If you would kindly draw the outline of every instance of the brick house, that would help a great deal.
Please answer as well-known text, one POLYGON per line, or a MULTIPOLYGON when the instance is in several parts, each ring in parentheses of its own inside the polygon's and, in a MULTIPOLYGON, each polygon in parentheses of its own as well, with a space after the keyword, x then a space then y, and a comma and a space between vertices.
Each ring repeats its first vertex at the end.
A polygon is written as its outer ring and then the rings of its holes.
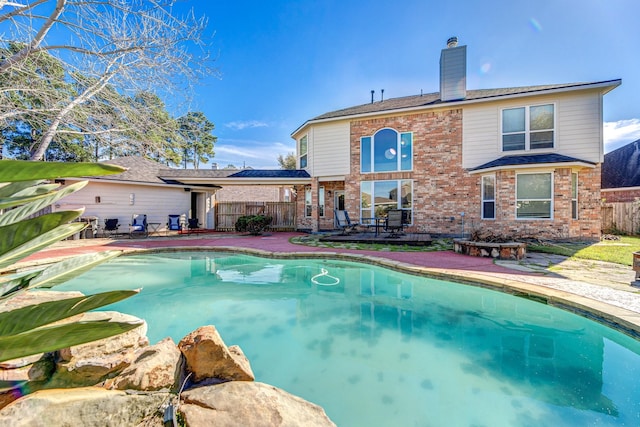
POLYGON ((297 220, 299 229, 318 230, 334 228, 333 209, 346 209, 351 217, 365 223, 393 208, 404 209, 407 231, 456 235, 465 226, 467 231, 477 229, 498 235, 515 237, 575 238, 593 240, 600 238, 600 186, 603 151, 602 101, 604 95, 621 84, 620 80, 493 89, 466 90, 466 46, 459 46, 453 37, 440 54, 440 92, 376 101, 327 113, 307 121, 291 134, 297 142, 297 167, 310 173, 310 184, 297 186, 297 220))

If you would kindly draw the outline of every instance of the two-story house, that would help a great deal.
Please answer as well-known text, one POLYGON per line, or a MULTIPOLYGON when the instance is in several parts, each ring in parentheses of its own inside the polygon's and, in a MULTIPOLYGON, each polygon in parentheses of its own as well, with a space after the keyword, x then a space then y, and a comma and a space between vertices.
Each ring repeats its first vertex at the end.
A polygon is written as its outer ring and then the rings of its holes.
POLYGON ((460 234, 460 224, 500 236, 525 237, 599 239, 601 231, 600 210, 601 165, 603 161, 603 95, 621 84, 620 80, 492 89, 466 90, 466 46, 457 46, 457 38, 451 38, 440 54, 440 92, 378 101, 326 113, 307 121, 291 134, 297 142, 298 168, 306 170, 311 177, 310 185, 298 186, 298 228, 314 230, 334 229, 333 209, 346 209, 351 217, 366 223, 368 218, 382 217, 391 208, 405 209, 407 230, 437 234, 460 234))

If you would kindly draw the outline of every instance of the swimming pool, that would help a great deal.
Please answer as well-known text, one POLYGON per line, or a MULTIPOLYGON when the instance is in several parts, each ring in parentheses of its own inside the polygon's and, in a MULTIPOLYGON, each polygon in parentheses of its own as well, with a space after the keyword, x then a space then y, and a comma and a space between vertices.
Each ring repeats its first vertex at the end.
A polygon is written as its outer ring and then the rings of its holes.
POLYGON ((405 274, 372 265, 340 261, 308 259, 268 259, 232 253, 190 252, 128 256, 113 260, 56 289, 90 292, 143 287, 141 294, 107 308, 146 318, 152 344, 169 335, 176 341, 200 325, 214 324, 228 345, 239 344, 250 361, 257 381, 270 383, 322 406, 338 426, 471 426, 615 426, 640 424, 640 343, 623 334, 563 310, 486 289, 405 274))

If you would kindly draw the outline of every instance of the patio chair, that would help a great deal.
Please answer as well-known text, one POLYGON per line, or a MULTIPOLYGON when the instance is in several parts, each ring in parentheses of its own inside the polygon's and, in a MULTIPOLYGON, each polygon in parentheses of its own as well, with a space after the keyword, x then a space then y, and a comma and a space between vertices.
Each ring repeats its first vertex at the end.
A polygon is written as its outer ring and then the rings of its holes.
POLYGON ((335 219, 335 223, 338 228, 342 230, 342 234, 348 234, 355 230, 360 224, 356 222, 351 222, 347 210, 339 210, 335 209, 334 212, 335 219))
POLYGON ((132 218, 132 222, 130 225, 130 238, 141 237, 148 237, 148 231, 147 214, 133 214, 132 218))
POLYGON ((189 218, 188 221, 188 230, 189 234, 195 231, 200 229, 200 224, 197 218, 189 218))
POLYGON ((387 212, 386 230, 390 233, 387 237, 394 238, 399 237, 402 232, 404 224, 403 219, 403 211, 400 209, 392 209, 387 212))
POLYGON ((118 219, 116 218, 107 218, 109 219, 105 219, 105 224, 103 230, 103 235, 104 237, 108 237, 117 236, 118 232, 118 226, 119 228, 118 219))
POLYGON ((182 231, 181 216, 179 215, 168 215, 168 220, 166 228, 167 232, 170 231, 178 231, 179 233, 182 231))

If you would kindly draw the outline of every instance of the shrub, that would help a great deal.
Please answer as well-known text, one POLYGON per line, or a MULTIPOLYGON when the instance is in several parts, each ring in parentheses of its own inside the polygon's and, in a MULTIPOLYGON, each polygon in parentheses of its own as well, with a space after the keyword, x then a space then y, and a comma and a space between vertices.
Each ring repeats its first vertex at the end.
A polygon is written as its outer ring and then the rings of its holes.
POLYGON ((235 227, 236 231, 241 232, 247 232, 253 235, 258 235, 267 230, 270 225, 272 221, 272 217, 261 215, 253 215, 251 216, 243 216, 239 218, 236 222, 235 227))

